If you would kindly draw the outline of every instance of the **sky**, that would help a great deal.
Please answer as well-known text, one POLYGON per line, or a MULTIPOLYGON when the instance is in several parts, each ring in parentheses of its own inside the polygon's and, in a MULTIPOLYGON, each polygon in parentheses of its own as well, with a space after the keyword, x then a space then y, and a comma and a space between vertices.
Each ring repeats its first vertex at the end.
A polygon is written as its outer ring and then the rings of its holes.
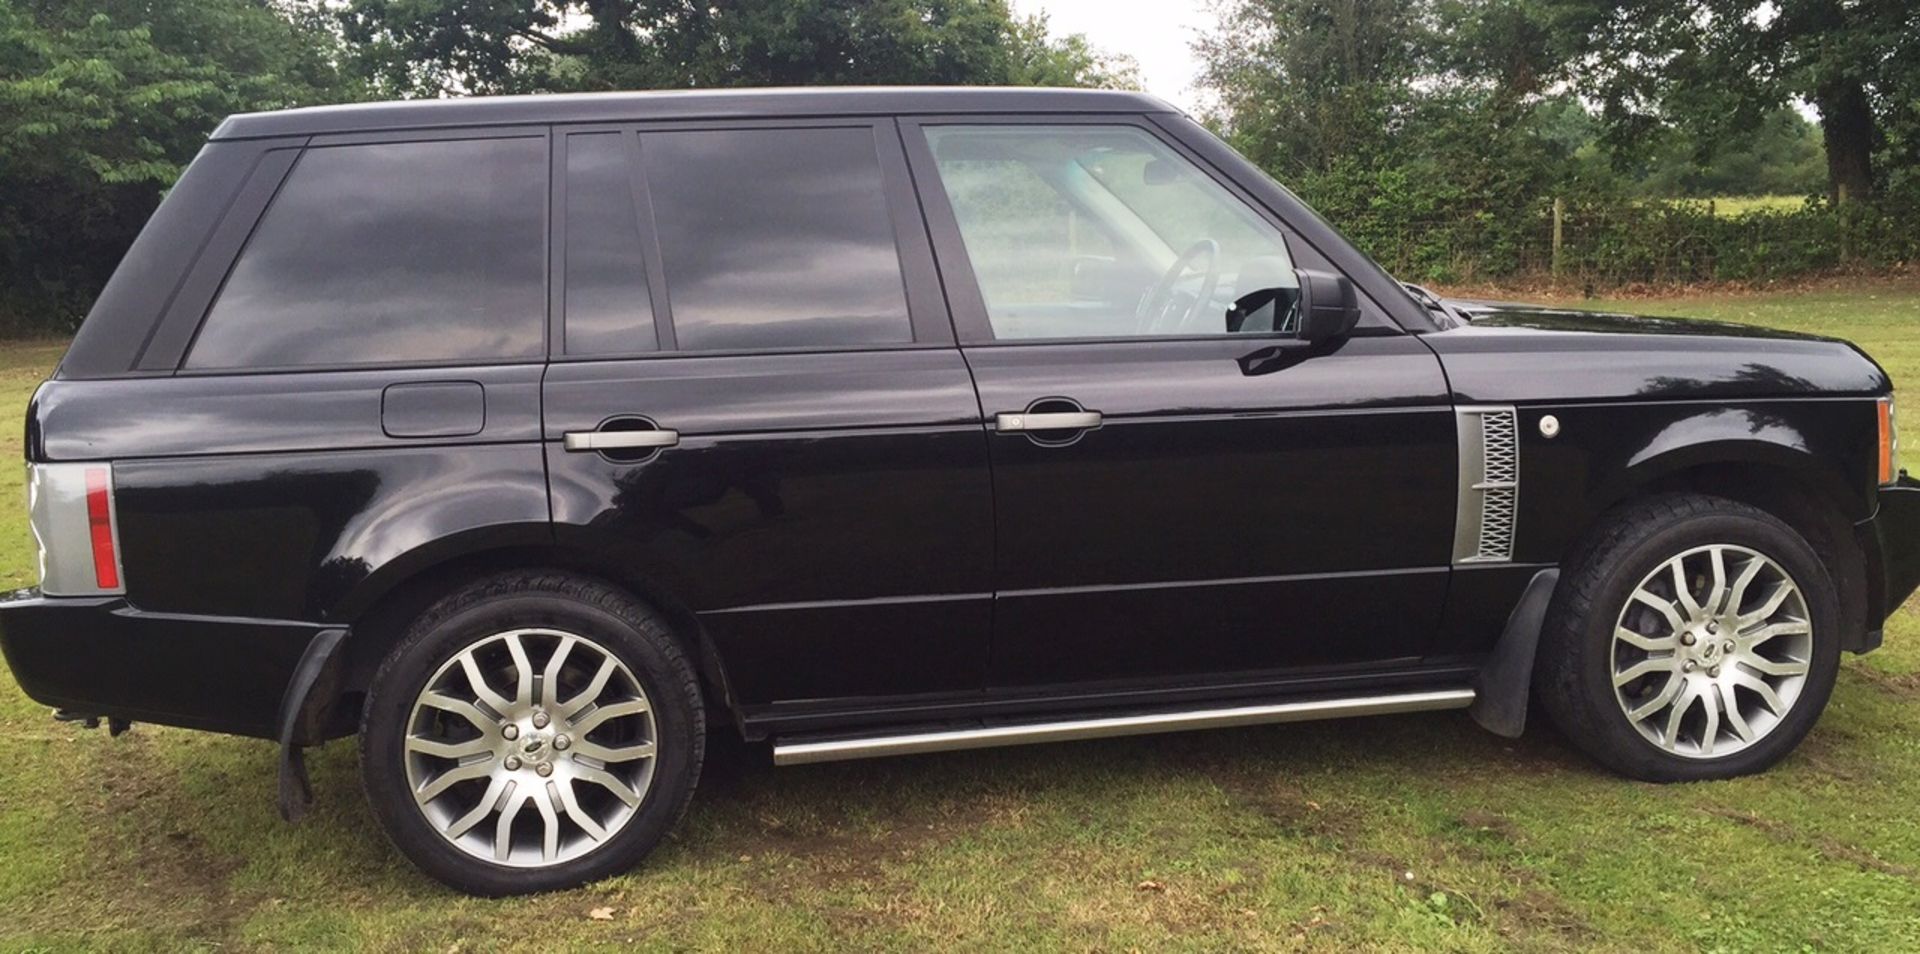
POLYGON ((1106 52, 1130 55, 1137 61, 1145 90, 1190 112, 1196 112, 1202 96, 1193 86, 1200 66, 1190 47, 1197 34, 1211 28, 1215 21, 1204 0, 1013 0, 1014 9, 1023 14, 1046 13, 1052 34, 1084 33, 1089 41, 1106 52))

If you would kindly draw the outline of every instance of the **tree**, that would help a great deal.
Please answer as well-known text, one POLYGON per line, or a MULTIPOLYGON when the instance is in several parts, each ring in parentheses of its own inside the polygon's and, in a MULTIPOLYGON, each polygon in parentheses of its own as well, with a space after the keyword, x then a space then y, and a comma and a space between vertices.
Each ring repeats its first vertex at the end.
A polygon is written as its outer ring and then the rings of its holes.
POLYGON ((0 197, 0 276, 10 297, 75 309, 97 289, 170 184, 222 117, 235 112, 330 101, 353 95, 331 66, 328 38, 254 0, 0 0, 0 197))
POLYGON ((1817 110, 1826 159, 1829 197, 1836 203, 1868 198, 1876 188, 1875 152, 1887 141, 1888 126, 1913 113, 1912 91, 1920 84, 1920 26, 1913 5, 1905 0, 1556 0, 1555 16, 1582 29, 1570 72, 1581 89, 1602 102, 1616 144, 1631 141, 1647 128, 1664 123, 1676 124, 1707 149, 1754 129, 1768 113, 1799 99, 1817 110))
POLYGON ((678 0, 348 0, 340 20, 357 68, 393 96, 454 93, 838 84, 966 84, 1123 85, 1131 82, 1131 62, 1102 55, 1077 36, 1049 38, 1044 19, 1015 17, 1004 0, 741 0, 724 4, 699 4, 678 0))
POLYGON ((1553 196, 1577 189, 1599 165, 1581 154, 1590 124, 1578 101, 1556 90, 1555 59, 1534 57, 1528 37, 1501 4, 1422 0, 1230 0, 1219 7, 1221 26, 1195 44, 1203 63, 1202 84, 1212 92, 1218 107, 1209 119, 1239 150, 1290 185, 1390 268, 1410 277, 1457 280, 1473 269, 1513 270, 1553 196))
POLYGON ((1681 131, 1658 147, 1644 173, 1637 176, 1639 189, 1644 195, 1666 198, 1688 197, 1703 198, 1734 195, 1809 195, 1822 191, 1828 178, 1819 129, 1789 106, 1776 109, 1743 136, 1730 136, 1717 144, 1703 145, 1681 131))

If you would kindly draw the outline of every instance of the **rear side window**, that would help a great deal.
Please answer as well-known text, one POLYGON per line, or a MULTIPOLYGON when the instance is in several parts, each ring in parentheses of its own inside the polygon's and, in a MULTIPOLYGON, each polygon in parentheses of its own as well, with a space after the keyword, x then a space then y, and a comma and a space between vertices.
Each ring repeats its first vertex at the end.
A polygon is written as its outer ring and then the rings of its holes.
POLYGON ((184 362, 193 369, 348 365, 378 363, 539 358, 544 352, 546 254, 545 249, 546 141, 530 137, 312 147, 296 163, 243 249, 184 362))
POLYGON ((858 346, 912 341, 903 276, 885 198, 873 130, 866 127, 708 130, 643 133, 640 145, 659 240, 674 331, 681 351, 858 346))

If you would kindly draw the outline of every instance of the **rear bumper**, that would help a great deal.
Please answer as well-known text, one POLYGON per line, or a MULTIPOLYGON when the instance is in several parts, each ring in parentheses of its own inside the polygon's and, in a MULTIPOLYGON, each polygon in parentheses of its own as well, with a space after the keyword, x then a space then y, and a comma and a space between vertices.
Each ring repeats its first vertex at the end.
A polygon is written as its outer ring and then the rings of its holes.
POLYGON ((326 626, 302 622, 143 612, 120 597, 77 598, 47 597, 32 589, 0 599, 0 646, 13 675, 30 697, 45 704, 79 713, 268 738, 277 737, 281 699, 309 641, 326 626))
POLYGON ((1857 526, 1858 540, 1867 559, 1868 610, 1866 648, 1877 646, 1884 621, 1920 586, 1920 481, 1902 474, 1897 483, 1879 489, 1877 509, 1873 517, 1857 526))

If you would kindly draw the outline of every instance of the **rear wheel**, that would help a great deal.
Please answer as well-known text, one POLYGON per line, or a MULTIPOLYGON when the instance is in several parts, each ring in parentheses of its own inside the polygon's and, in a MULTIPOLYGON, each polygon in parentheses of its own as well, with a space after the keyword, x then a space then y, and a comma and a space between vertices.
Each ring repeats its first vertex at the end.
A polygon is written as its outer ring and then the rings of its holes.
POLYGON ((558 574, 515 573, 484 580, 444 599, 424 613, 382 666, 370 690, 362 730, 363 776, 374 810, 397 847, 426 872, 453 886, 479 895, 522 893, 570 886, 623 871, 653 847, 683 812, 698 775, 704 730, 697 683, 662 620, 626 595, 596 581, 558 574))
POLYGON ((1763 511, 1732 501, 1699 495, 1665 495, 1634 503, 1615 515, 1571 566, 1542 633, 1537 678, 1543 705, 1575 745, 1611 768, 1634 777, 1658 781, 1725 778, 1763 770, 1788 753, 1810 729, 1832 692, 1839 656, 1834 586, 1813 549, 1790 527, 1763 511))

